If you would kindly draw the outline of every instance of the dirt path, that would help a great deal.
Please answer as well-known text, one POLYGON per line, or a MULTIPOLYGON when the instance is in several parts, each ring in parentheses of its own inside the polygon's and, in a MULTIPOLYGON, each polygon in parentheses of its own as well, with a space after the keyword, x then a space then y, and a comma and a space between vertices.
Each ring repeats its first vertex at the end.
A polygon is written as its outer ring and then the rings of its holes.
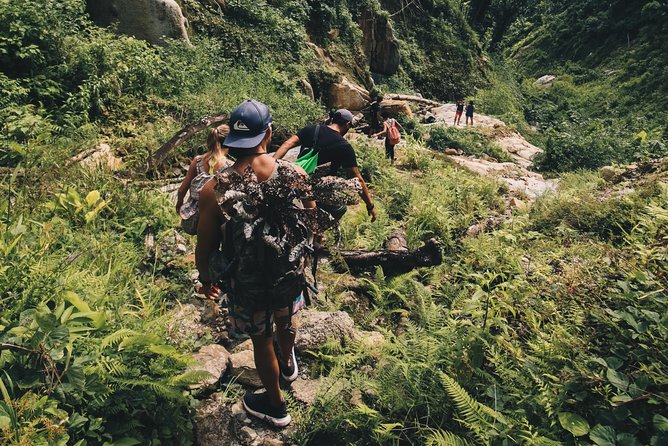
MULTIPOLYGON (((542 150, 531 144, 520 134, 506 125, 503 121, 492 117, 475 114, 473 127, 494 140, 512 157, 513 162, 499 162, 467 156, 450 156, 456 163, 480 175, 495 177, 508 184, 511 191, 518 193, 531 200, 547 192, 556 190, 559 181, 551 179, 546 179, 541 175, 529 170, 535 155, 542 150)), ((452 126, 454 121, 456 104, 444 104, 429 110, 436 120, 434 124, 452 126)))

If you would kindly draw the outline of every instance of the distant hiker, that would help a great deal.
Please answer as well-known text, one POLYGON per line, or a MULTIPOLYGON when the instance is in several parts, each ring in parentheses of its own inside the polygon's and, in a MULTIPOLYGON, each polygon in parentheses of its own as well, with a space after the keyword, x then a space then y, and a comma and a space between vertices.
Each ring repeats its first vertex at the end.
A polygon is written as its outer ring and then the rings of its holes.
POLYGON ((469 121, 469 117, 470 119, 470 125, 473 125, 473 115, 475 108, 474 103, 473 101, 469 101, 469 103, 466 107, 466 125, 468 125, 469 121))
POLYGON ((308 298, 304 267, 304 255, 312 250, 312 231, 310 227, 315 211, 307 174, 299 167, 268 155, 267 148, 272 136, 272 116, 266 104, 250 100, 239 105, 232 113, 230 119, 231 132, 224 143, 236 159, 235 163, 217 174, 200 192, 200 219, 196 252, 196 266, 210 298, 215 299, 216 293, 212 283, 220 276, 225 283, 231 321, 235 328, 251 336, 257 372, 266 391, 260 394, 247 394, 243 400, 244 407, 251 414, 281 428, 292 422, 279 386, 279 376, 293 382, 299 374, 294 350, 295 330, 291 322, 292 317, 308 298), (223 251, 218 251, 222 241, 223 251))
POLYGON ((396 119, 389 117, 389 112, 383 112, 384 123, 384 127, 382 131, 371 136, 376 137, 386 135, 385 142, 385 150, 386 158, 390 159, 392 164, 394 164, 395 158, 395 146, 400 142, 401 136, 398 128, 404 129, 403 128, 396 119))
POLYGON ((461 99, 456 102, 456 110, 454 122, 453 126, 454 125, 460 125, 461 117, 463 113, 465 103, 463 99, 461 99))
POLYGON ((380 131, 381 129, 381 103, 384 97, 381 96, 377 96, 370 106, 371 117, 370 115, 370 124, 369 136, 380 131))
POLYGON ((200 191, 205 184, 211 179, 216 172, 227 166, 233 164, 227 158, 228 149, 223 147, 222 142, 229 134, 229 125, 222 125, 214 129, 210 129, 207 140, 207 147, 208 151, 205 154, 194 157, 190 164, 189 169, 185 177, 178 190, 176 209, 182 220, 181 225, 185 232, 192 235, 196 235, 198 220, 198 200, 200 191), (185 194, 190 191, 188 200, 184 203, 185 194))
MULTIPOLYGON (((282 144, 274 154, 275 159, 281 159, 291 148, 301 145, 300 155, 297 161, 306 160, 311 164, 313 168, 305 168, 307 172, 311 173, 315 167, 331 163, 329 175, 337 175, 340 168, 346 169, 358 179, 362 189, 362 198, 365 203, 368 214, 375 222, 377 213, 366 184, 358 168, 356 154, 349 142, 343 137, 353 125, 354 118, 351 112, 345 109, 340 109, 335 112, 331 122, 328 126, 314 125, 305 127, 282 144)), ((335 207, 323 204, 319 207, 333 216, 336 220, 340 220, 348 209, 344 206, 335 207)))

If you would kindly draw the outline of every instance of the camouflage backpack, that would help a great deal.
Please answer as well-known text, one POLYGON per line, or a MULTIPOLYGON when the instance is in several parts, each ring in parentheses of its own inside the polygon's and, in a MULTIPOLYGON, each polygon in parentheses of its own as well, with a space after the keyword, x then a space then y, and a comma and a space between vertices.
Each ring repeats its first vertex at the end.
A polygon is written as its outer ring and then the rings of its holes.
MULTIPOLYGON (((316 209, 304 209, 300 201, 312 199, 309 181, 288 163, 278 159, 275 171, 269 179, 260 183, 250 167, 241 175, 232 168, 227 168, 216 175, 218 202, 226 221, 223 230, 223 250, 210 260, 212 279, 224 282, 229 301, 254 311, 272 311, 287 307, 292 311, 292 305, 299 294, 303 293, 306 304, 310 304, 309 291, 317 292, 316 288, 308 283, 305 272, 305 259, 312 254, 313 235, 316 224, 316 209)), ((267 334, 272 331, 267 326, 267 334)))

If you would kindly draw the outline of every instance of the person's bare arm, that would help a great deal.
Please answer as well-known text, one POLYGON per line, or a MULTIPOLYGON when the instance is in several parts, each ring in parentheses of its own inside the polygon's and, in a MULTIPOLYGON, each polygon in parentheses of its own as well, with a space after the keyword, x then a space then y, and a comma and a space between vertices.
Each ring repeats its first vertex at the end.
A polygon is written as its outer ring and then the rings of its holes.
POLYGON ((377 133, 371 136, 374 137, 378 137, 386 134, 388 130, 388 127, 386 123, 383 123, 383 129, 382 131, 377 133))
POLYGON ((178 190, 176 208, 178 214, 182 206, 186 194, 190 188, 193 179, 195 178, 197 170, 197 156, 191 162, 187 173, 178 190))
POLYGON ((300 144, 300 140, 297 135, 293 135, 281 145, 273 155, 275 159, 282 159, 289 150, 295 147, 300 144))
POLYGON ((200 192, 199 204, 199 219, 197 231, 197 243, 195 253, 196 266, 199 273, 199 278, 203 285, 203 292, 207 297, 215 299, 215 293, 212 289, 211 278, 209 272, 209 259, 212 253, 218 249, 222 240, 222 236, 220 227, 223 222, 223 216, 217 201, 214 187, 216 183, 215 179, 211 179, 203 188, 200 192))
POLYGON ((360 183, 362 188, 362 198, 366 205, 367 211, 371 218, 371 222, 375 221, 377 216, 377 212, 373 203, 367 186, 358 168, 359 167, 353 167, 349 170, 356 176, 360 183))

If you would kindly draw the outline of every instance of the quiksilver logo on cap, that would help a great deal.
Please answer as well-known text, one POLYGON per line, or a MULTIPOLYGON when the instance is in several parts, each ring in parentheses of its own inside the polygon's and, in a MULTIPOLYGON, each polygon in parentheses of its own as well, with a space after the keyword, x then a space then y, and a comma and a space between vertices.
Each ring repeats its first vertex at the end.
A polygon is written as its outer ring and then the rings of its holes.
POLYGON ((243 121, 239 120, 238 120, 234 123, 233 128, 234 130, 241 131, 250 131, 250 130, 243 121))

